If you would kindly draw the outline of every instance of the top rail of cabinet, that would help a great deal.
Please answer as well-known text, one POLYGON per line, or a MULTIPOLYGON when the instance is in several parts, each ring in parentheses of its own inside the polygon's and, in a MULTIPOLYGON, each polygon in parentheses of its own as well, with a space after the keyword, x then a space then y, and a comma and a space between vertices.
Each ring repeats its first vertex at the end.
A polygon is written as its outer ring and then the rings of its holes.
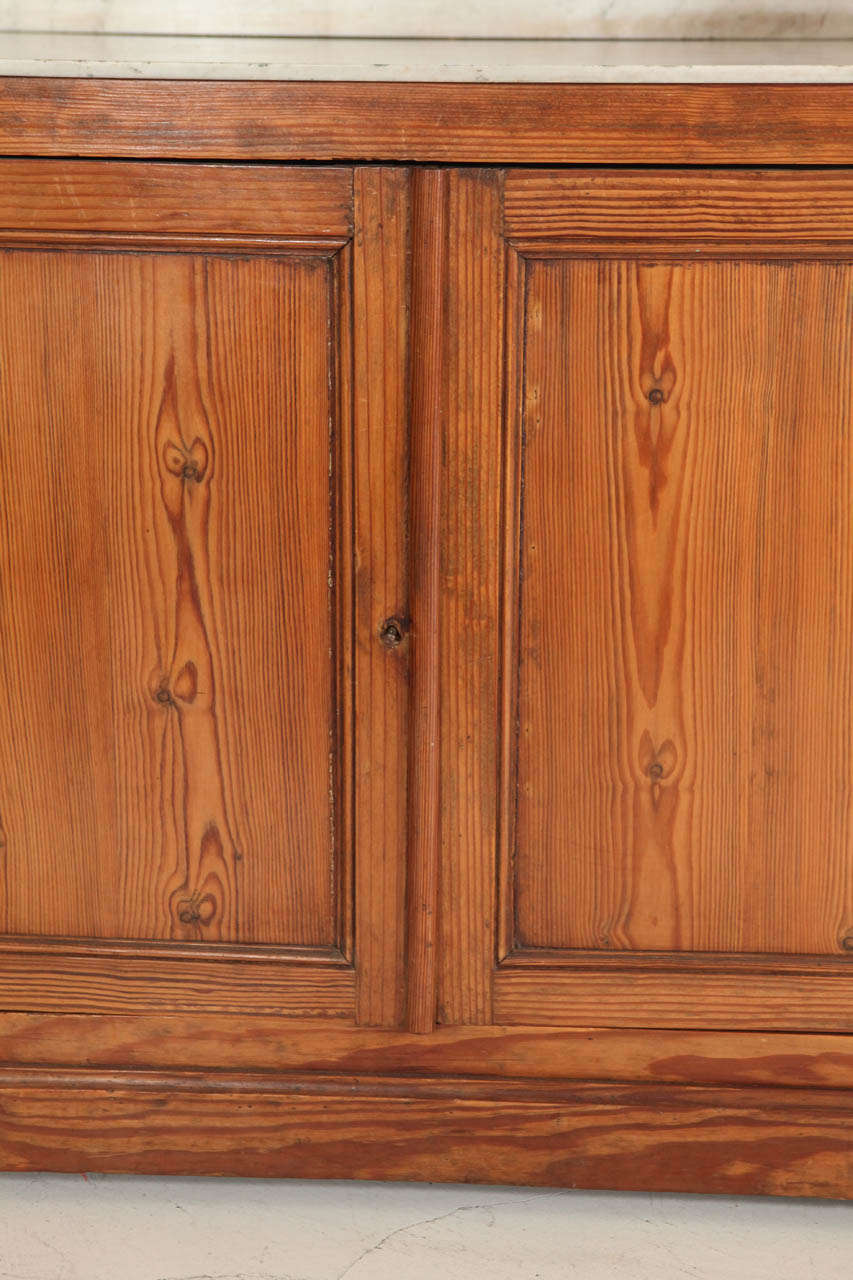
MULTIPOLYGON (((853 165, 853 42, 833 42, 852 51, 826 68, 828 82, 782 82, 782 64, 772 64, 776 81, 703 82, 700 74, 682 82, 614 82, 618 77, 557 82, 495 79, 489 83, 428 77, 424 66, 408 65, 411 78, 310 78, 229 78, 221 66, 207 68, 215 78, 179 78, 174 72, 188 73, 185 63, 173 63, 168 77, 147 75, 145 64, 124 75, 0 74, 0 154, 284 162, 373 162, 469 165, 853 165)), ((0 34, 0 72, 9 70, 8 39, 0 34)))

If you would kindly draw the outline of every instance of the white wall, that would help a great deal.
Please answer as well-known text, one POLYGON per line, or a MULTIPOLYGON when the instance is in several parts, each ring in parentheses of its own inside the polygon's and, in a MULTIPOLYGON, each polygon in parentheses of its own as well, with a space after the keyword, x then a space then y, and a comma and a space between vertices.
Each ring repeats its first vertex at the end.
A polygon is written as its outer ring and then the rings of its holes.
POLYGON ((535 0, 534 4, 519 0, 0 0, 0 30, 29 30, 207 34, 533 37, 740 38, 749 37, 828 38, 853 37, 853 0, 535 0))
POLYGON ((828 1202, 582 1193, 500 1188, 221 1180, 8 1175, 0 1180, 0 1280, 682 1280, 849 1280, 853 1234, 853 1206, 828 1202))

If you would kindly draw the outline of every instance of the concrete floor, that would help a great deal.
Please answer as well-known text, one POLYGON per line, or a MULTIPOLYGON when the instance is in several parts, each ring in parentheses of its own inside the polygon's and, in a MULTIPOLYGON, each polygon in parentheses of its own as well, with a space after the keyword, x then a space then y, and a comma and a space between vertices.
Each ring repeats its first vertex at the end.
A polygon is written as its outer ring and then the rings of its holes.
POLYGON ((0 1280, 481 1280, 676 1280, 849 1280, 853 1255, 853 1204, 798 1200, 579 1192, 464 1186, 212 1179, 0 1174, 0 1280))

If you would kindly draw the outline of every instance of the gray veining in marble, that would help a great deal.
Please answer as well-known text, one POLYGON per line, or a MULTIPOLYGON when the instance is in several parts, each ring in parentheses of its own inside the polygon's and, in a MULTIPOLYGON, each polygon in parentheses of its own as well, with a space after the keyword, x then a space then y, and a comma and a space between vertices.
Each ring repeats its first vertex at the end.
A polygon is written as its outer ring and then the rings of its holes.
POLYGON ((516 0, 353 0, 0 0, 0 30, 206 35, 352 36, 369 37, 447 38, 738 39, 853 39, 853 3, 849 0, 538 0, 534 3, 516 0))

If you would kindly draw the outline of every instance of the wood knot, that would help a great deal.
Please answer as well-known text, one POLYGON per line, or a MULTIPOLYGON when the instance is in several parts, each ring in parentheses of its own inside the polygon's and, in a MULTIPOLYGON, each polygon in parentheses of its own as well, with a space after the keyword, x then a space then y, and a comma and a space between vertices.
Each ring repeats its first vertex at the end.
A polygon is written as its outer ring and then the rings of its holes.
POLYGON ((842 950, 853 952, 853 931, 850 931, 840 939, 840 943, 842 950))
POLYGON ((208 468, 208 450, 202 438, 196 437, 188 448, 182 441, 178 444, 171 440, 165 446, 163 457, 165 467, 169 473, 187 483, 199 483, 203 480, 208 468))
POLYGON ((653 785, 662 782, 672 775, 676 767, 678 759, 676 748, 672 740, 667 739, 658 747, 654 742, 648 730, 643 733, 639 746, 639 762, 641 770, 651 781, 653 785))
POLYGON ((381 624, 379 631, 379 637, 382 644, 389 648, 396 647, 401 644, 406 630, 406 626, 402 619, 395 617, 390 617, 381 624))
POLYGON ((174 706, 174 701, 166 680, 163 680, 154 691, 153 696, 155 701, 162 706, 174 706))
POLYGON ((185 925, 196 925, 206 926, 211 923, 216 913, 216 904, 214 898, 209 894, 202 895, 197 893, 178 902, 177 911, 179 922, 185 925))
POLYGON ((668 402, 674 390, 676 382, 676 373, 669 359, 665 359, 660 366, 648 369, 640 374, 640 389, 648 403, 656 407, 668 402))

